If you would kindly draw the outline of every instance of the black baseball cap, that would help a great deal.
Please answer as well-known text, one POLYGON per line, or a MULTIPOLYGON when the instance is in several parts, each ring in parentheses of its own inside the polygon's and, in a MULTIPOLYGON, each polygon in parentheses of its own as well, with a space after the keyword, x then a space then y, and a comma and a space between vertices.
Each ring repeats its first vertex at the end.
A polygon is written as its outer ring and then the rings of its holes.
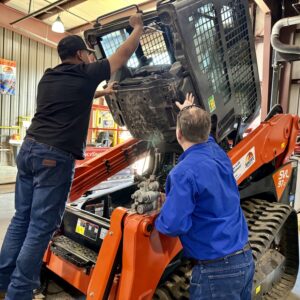
POLYGON ((59 41, 57 48, 58 53, 61 59, 63 60, 70 57, 74 57, 77 51, 80 50, 86 50, 90 52, 91 53, 95 53, 95 51, 87 47, 84 41, 80 36, 76 35, 70 35, 66 37, 65 37, 59 41))

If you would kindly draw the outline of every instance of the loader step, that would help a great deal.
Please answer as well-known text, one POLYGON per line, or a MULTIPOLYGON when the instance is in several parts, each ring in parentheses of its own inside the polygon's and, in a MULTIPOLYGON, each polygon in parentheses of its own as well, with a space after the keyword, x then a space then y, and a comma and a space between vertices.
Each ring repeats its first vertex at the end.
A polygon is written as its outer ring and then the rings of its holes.
POLYGON ((50 249, 53 253, 74 264, 79 267, 86 268, 84 267, 89 267, 93 266, 96 262, 97 258, 97 253, 73 241, 64 235, 60 235, 53 238, 51 244, 50 249))

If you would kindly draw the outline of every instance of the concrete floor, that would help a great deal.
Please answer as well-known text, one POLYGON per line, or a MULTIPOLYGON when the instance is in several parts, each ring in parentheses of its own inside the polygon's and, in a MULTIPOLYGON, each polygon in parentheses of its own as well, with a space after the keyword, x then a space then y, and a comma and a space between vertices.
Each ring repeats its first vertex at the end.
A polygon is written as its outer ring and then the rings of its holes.
POLYGON ((15 182, 17 172, 17 168, 16 167, 6 166, 0 166, 0 193, 1 191, 1 185, 4 184, 10 184, 15 182))
MULTIPOLYGON (((14 193, 2 193, 0 196, 0 247, 1 247, 7 227, 14 212, 14 193)), ((59 300, 86 299, 79 295, 72 294, 72 296, 63 290, 69 288, 63 288, 52 281, 51 282, 49 288, 51 295, 46 297, 47 300, 59 300)), ((299 273, 297 282, 295 287, 286 300, 295 300, 300 299, 300 273, 299 273)))

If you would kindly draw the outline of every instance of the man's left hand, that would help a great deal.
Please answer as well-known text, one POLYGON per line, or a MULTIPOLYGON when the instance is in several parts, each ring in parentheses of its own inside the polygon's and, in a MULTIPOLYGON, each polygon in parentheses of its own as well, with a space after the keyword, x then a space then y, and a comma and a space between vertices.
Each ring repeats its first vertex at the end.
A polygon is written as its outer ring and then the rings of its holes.
POLYGON ((118 82, 114 81, 109 83, 108 83, 107 87, 103 90, 103 94, 106 95, 110 95, 114 93, 118 93, 117 92, 114 88, 114 85, 118 82))
POLYGON ((181 110, 188 106, 190 106, 194 104, 194 99, 195 101, 194 95, 193 97, 192 93, 187 93, 186 96, 186 98, 183 104, 180 104, 177 100, 176 103, 177 107, 181 110))
POLYGON ((110 95, 114 93, 117 93, 117 90, 114 89, 114 85, 116 84, 116 81, 108 83, 107 87, 104 89, 100 91, 96 91, 94 97, 95 99, 98 98, 108 95, 110 95))

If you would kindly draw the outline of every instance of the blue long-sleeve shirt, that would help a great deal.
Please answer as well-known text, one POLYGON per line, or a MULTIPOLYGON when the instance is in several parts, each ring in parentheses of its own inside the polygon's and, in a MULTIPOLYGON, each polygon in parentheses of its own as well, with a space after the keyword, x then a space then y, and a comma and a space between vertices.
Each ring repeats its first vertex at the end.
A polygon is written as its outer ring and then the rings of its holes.
POLYGON ((201 260, 208 260, 222 257, 242 249, 248 241, 248 228, 240 204, 240 200, 238 188, 233 175, 232 163, 224 151, 220 148, 212 137, 209 137, 208 141, 204 143, 194 145, 186 150, 179 159, 179 163, 174 167, 167 178, 166 187, 166 200, 163 206, 160 214, 156 220, 155 226, 158 231, 169 236, 178 236, 181 241, 185 255, 188 257, 201 260))

